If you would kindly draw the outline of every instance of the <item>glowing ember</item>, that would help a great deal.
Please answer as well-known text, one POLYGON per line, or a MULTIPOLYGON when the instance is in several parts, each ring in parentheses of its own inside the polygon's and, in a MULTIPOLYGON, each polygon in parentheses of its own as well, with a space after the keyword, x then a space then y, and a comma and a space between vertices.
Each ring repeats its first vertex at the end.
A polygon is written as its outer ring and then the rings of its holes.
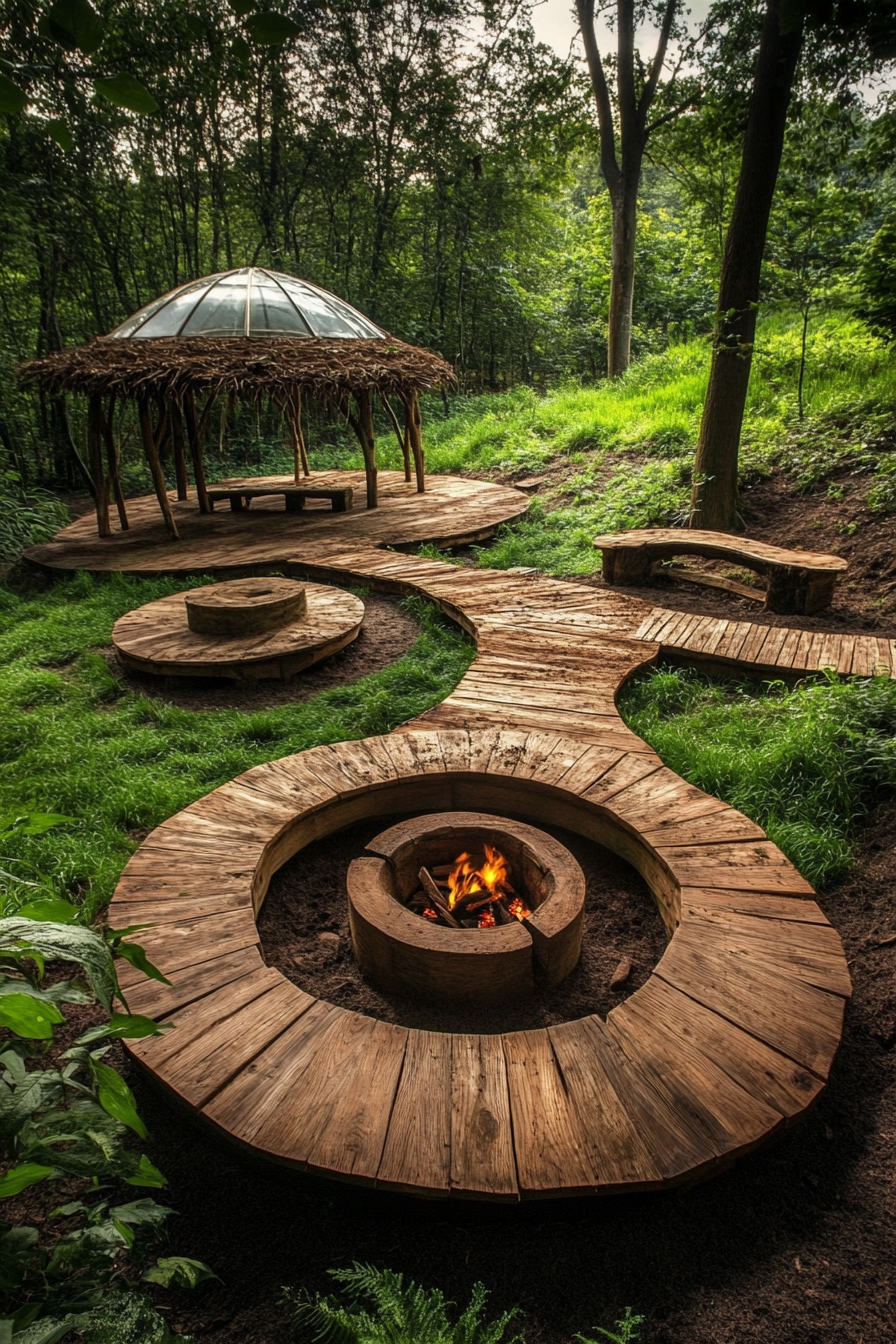
POLYGON ((482 853, 462 852, 453 863, 433 867, 432 871, 421 869, 420 875, 423 888, 408 899, 408 905, 424 918, 453 927, 490 928, 511 923, 513 919, 523 922, 532 912, 524 899, 511 884, 511 868, 505 856, 490 845, 484 844, 482 853))

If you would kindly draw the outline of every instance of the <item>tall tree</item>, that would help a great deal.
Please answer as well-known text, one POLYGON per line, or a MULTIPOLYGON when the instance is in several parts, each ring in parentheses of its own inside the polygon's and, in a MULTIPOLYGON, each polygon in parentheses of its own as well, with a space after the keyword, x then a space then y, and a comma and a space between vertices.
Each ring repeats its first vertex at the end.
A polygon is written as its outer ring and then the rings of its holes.
POLYGON ((613 98, 597 40, 596 19, 608 11, 613 0, 576 0, 576 13, 579 20, 593 94, 597 108, 601 169, 612 204, 612 249, 607 371, 610 378, 625 372, 631 361, 632 316, 634 290, 638 191, 646 147, 652 131, 693 104, 695 97, 692 83, 681 101, 675 100, 676 84, 691 44, 685 41, 665 89, 669 106, 651 121, 649 117, 658 93, 671 37, 676 31, 680 0, 661 0, 660 5, 638 3, 634 0, 616 0, 616 53, 607 63, 615 65, 617 87, 613 98), (659 30, 655 54, 646 67, 635 44, 637 24, 650 16, 658 21, 659 30))
MULTIPOLYGON (((768 0, 757 54, 740 171, 722 265, 709 384, 698 439, 689 525, 698 529, 732 531, 738 526, 737 489, 739 444, 752 363, 763 255, 782 153, 790 101, 808 23, 815 32, 822 53, 826 47, 836 55, 826 74, 842 82, 893 55, 893 4, 878 5, 877 0, 842 0, 836 7, 825 0, 768 0)), ((824 59, 819 59, 818 70, 825 70, 824 59)))

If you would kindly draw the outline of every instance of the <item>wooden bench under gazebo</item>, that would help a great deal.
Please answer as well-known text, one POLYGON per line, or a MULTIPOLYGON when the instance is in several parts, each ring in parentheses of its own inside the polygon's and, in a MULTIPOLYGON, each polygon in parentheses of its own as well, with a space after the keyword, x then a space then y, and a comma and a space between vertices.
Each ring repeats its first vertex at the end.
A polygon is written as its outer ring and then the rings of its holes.
MULTIPOLYGON (((111 536, 110 496, 114 497, 122 530, 129 526, 119 474, 119 448, 113 435, 113 413, 117 400, 136 401, 141 438, 167 531, 172 538, 179 537, 161 459, 171 452, 178 500, 188 499, 188 455, 201 513, 211 513, 216 495, 206 484, 203 448, 212 408, 219 397, 258 402, 266 396, 283 412, 293 443, 295 492, 285 500, 292 512, 314 495, 302 423, 303 400, 310 400, 345 418, 361 443, 365 467, 367 508, 378 506, 373 405, 378 397, 401 444, 406 482, 412 481, 412 460, 418 493, 425 490, 419 395, 453 379, 451 367, 437 355, 398 340, 341 299, 302 280, 262 268, 246 267, 190 282, 153 301, 105 337, 28 362, 20 371, 21 377, 51 393, 87 394, 89 467, 95 490, 98 535, 111 536), (404 421, 393 407, 390 397, 400 402, 404 421)), ((335 512, 351 507, 343 492, 342 500, 330 499, 335 512)), ((241 496, 252 493, 249 481, 241 496)))

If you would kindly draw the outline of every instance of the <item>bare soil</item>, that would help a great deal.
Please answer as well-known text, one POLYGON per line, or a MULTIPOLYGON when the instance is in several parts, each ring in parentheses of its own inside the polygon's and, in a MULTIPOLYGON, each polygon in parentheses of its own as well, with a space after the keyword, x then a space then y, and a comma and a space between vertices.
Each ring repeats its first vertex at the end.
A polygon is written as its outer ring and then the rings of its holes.
POLYGON ((555 827, 538 824, 568 848, 582 867, 586 882, 586 906, 582 956, 579 964, 560 986, 498 1008, 485 1009, 459 1005, 439 1005, 384 995, 361 975, 352 956, 345 891, 347 867, 373 837, 402 818, 392 817, 366 822, 309 846, 276 873, 258 922, 265 959, 308 993, 364 1014, 411 1027, 435 1031, 494 1033, 537 1028, 595 1013, 605 1014, 646 981, 665 948, 664 928, 647 886, 631 866, 600 845, 555 827), (609 983, 621 960, 630 959, 633 969, 623 988, 611 991, 609 983))

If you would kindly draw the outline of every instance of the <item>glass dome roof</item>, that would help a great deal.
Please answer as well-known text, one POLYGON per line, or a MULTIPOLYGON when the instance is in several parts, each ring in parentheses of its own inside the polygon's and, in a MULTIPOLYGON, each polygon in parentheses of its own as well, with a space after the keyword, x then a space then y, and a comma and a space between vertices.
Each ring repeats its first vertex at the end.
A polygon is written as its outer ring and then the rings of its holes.
POLYGON ((245 267, 187 283, 148 304, 109 334, 113 338, 198 337, 288 337, 383 338, 387 334, 346 302, 309 283, 281 273, 256 267, 245 267))

